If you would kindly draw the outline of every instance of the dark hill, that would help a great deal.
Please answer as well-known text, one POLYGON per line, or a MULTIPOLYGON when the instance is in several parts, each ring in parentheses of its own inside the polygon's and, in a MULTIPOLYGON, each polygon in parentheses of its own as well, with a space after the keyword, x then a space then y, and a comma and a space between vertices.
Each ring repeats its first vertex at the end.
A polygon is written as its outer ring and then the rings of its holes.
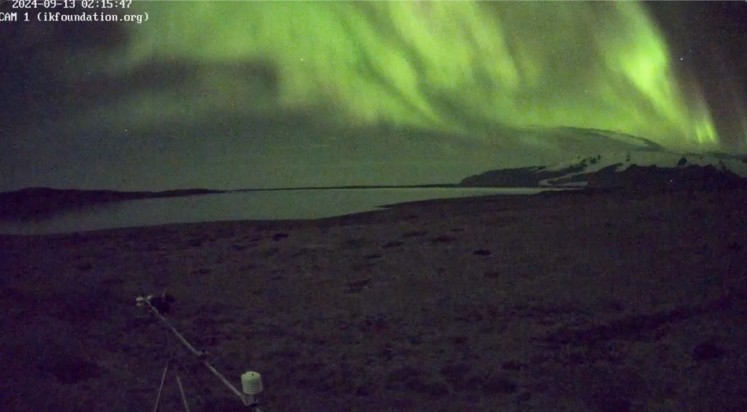
POLYGON ((175 190, 155 192, 140 191, 136 192, 126 192, 106 190, 68 190, 38 187, 0 193, 0 219, 13 220, 36 218, 47 216, 63 211, 83 208, 95 205, 121 201, 152 198, 188 196, 216 193, 221 193, 221 191, 202 189, 175 190))

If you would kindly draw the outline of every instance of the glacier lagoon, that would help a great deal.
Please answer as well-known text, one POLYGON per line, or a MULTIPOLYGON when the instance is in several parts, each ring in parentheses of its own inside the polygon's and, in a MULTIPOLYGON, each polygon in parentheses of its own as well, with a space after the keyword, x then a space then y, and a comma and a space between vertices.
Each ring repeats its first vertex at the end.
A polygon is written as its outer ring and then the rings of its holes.
POLYGON ((356 188, 267 190, 239 191, 191 196, 144 199, 107 203, 62 212, 41 218, 24 220, 0 220, 0 234, 12 234, 29 235, 65 233, 120 228, 162 225, 166 224, 246 220, 285 220, 318 219, 376 210, 392 204, 426 200, 494 195, 522 195, 538 193, 544 189, 537 188, 471 188, 429 187, 409 188, 356 188))

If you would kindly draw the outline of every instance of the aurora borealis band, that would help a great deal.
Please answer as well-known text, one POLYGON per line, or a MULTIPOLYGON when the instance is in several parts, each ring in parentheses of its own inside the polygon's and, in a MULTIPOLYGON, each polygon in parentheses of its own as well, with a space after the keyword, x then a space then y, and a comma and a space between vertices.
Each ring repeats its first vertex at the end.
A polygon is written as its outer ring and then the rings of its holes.
MULTIPOLYGON (((6 109, 0 113, 1 190, 29 186, 65 186, 126 189, 227 188, 321 185, 448 183, 493 168, 546 164, 606 150, 629 150, 639 137, 676 151, 718 151, 737 154, 747 151, 747 66, 743 4, 720 2, 658 2, 326 1, 197 1, 134 1, 131 8, 111 13, 149 13, 148 22, 107 24, 17 23, 0 25, 0 70, 6 80, 0 91, 6 109)), ((0 12, 11 5, 0 2, 0 12)))
MULTIPOLYGON (((665 40, 640 3, 629 2, 553 3, 542 2, 409 2, 186 2, 176 7, 170 2, 160 2, 146 6, 161 21, 132 28, 133 39, 114 68, 127 69, 154 60, 184 60, 215 64, 243 61, 261 61, 276 71, 276 102, 286 109, 326 108, 338 121, 359 124, 381 123, 445 131, 490 138, 496 127, 550 127, 567 126, 617 131, 646 137, 669 147, 713 147, 719 138, 708 110, 693 84, 683 85, 675 73, 665 40)), ((229 105, 237 90, 223 90, 207 76, 204 86, 211 93, 222 93, 229 105)))

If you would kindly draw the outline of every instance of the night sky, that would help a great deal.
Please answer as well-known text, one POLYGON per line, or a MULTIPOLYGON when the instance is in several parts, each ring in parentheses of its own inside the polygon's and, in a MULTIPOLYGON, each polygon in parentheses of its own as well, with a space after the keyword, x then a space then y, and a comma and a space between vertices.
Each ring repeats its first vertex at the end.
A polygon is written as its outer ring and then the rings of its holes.
MULTIPOLYGON (((149 13, 145 23, 0 22, 0 191, 32 186, 97 189, 150 190, 202 187, 221 189, 260 187, 445 183, 490 169, 561 161, 569 157, 632 147, 627 135, 641 137, 674 150, 743 153, 747 150, 747 2, 661 2, 655 3, 565 2, 176 2, 137 2, 123 14, 149 13)), ((11 2, 4 2, 0 11, 11 12, 11 2)))

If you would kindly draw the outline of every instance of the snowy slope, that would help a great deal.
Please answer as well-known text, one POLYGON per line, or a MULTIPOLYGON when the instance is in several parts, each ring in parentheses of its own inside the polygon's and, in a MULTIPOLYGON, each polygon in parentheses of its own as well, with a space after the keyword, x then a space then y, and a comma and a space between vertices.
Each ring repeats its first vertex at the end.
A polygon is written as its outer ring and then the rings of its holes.
POLYGON ((720 155, 683 153, 663 151, 636 151, 601 154, 590 157, 579 157, 543 169, 549 172, 556 172, 569 171, 561 176, 553 177, 540 181, 540 186, 557 186, 561 185, 584 186, 588 180, 587 176, 604 171, 624 172, 633 166, 642 167, 655 167, 661 169, 683 169, 693 166, 705 167, 710 166, 721 172, 730 172, 741 177, 747 177, 747 162, 739 158, 720 155))
POLYGON ((581 156, 554 165, 494 170, 466 178, 460 182, 460 186, 495 186, 502 187, 537 186, 541 187, 628 186, 669 183, 682 185, 694 182, 700 185, 722 181, 738 181, 742 178, 747 178, 747 159, 721 154, 701 154, 672 152, 653 148, 640 150, 604 153, 593 156, 581 156))

